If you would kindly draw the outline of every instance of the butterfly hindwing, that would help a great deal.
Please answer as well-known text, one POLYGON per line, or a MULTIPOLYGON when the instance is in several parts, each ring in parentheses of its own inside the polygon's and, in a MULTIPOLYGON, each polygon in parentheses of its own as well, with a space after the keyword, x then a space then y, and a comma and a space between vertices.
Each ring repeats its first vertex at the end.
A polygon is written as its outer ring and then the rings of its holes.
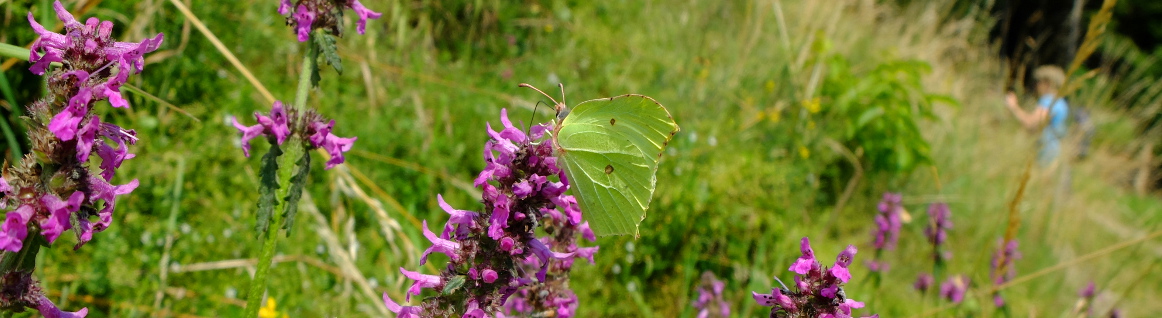
POLYGON ((555 138, 558 155, 581 209, 597 236, 613 235, 638 234, 638 225, 644 218, 656 185, 656 173, 661 152, 679 128, 665 108, 650 97, 631 94, 582 102, 574 107, 562 122, 555 138))

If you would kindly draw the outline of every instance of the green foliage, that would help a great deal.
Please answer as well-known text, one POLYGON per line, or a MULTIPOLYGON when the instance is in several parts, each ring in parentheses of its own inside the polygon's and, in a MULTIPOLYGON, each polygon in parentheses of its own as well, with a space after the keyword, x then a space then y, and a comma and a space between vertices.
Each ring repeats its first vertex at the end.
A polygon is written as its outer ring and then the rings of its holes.
POLYGON ((293 227, 294 221, 298 211, 298 207, 306 181, 310 173, 311 152, 303 152, 301 157, 296 163, 294 174, 290 180, 290 187, 285 198, 285 208, 282 227, 286 232, 286 234, 289 238, 293 227))
POLYGON ((930 147, 921 132, 919 124, 922 119, 935 119, 932 109, 934 102, 943 102, 954 106, 958 103, 951 97, 927 92, 921 81, 923 75, 930 72, 931 68, 927 63, 916 60, 890 60, 882 62, 865 71, 855 70, 845 57, 836 55, 828 60, 828 74, 823 82, 821 95, 828 97, 832 106, 828 109, 823 130, 828 132, 827 137, 836 139, 849 149, 863 149, 864 169, 873 174, 907 174, 920 165, 931 164, 930 147))
MULTIPOLYGON (((321 55, 328 65, 331 65, 339 74, 343 73, 342 61, 337 51, 336 43, 336 39, 328 33, 322 32, 316 32, 311 38, 315 45, 322 54, 321 55)), ((314 84, 317 86, 317 79, 314 84)), ((321 65, 321 63, 316 63, 316 65, 321 65)), ((317 67, 314 72, 318 72, 317 67)))
POLYGON ((278 157, 284 154, 278 144, 271 144, 270 150, 262 156, 260 175, 261 181, 258 188, 259 197, 257 206, 256 217, 256 231, 259 237, 263 236, 268 230, 274 211, 278 205, 278 199, 277 195, 280 185, 278 180, 279 164, 278 157))

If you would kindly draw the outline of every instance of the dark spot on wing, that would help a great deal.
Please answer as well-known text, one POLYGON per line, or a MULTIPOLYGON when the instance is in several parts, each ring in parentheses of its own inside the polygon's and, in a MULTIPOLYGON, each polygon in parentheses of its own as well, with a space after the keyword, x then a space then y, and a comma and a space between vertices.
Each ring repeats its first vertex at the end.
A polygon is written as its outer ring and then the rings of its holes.
POLYGON ((610 122, 611 126, 614 126, 616 121, 615 118, 611 118, 610 122))
POLYGON ((612 173, 614 170, 614 169, 611 165, 607 165, 605 168, 605 172, 607 175, 612 173))

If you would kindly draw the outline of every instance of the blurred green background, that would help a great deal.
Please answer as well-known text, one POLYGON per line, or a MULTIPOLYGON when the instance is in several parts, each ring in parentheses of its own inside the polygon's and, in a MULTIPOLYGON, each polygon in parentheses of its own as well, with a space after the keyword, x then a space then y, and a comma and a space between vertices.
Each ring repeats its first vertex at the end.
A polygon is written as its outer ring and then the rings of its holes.
MULTIPOLYGON (((359 137, 346 165, 325 172, 317 159, 304 209, 289 239, 281 240, 268 295, 290 317, 383 316, 382 292, 400 300, 409 283, 397 268, 414 269, 427 242, 419 232, 420 219, 439 224, 446 216, 435 203, 438 193, 459 209, 479 209, 479 193, 470 182, 483 169, 484 122, 496 124, 502 107, 516 120, 539 123, 554 117, 548 106, 533 112, 540 95, 516 86, 523 81, 543 88, 562 83, 571 102, 626 93, 650 95, 668 108, 682 129, 662 157, 656 192, 640 238, 604 237, 594 265, 575 265, 571 284, 581 299, 581 317, 649 316, 694 317, 692 302, 701 272, 710 270, 727 281, 727 296, 739 318, 766 315, 749 294, 792 279, 787 267, 798 255, 798 239, 809 236, 821 260, 829 260, 850 243, 860 248, 846 295, 869 305, 856 314, 878 313, 883 317, 999 315, 989 296, 988 260, 1009 221, 1008 209, 1038 135, 1025 133, 1003 106, 1004 63, 996 57, 987 33, 995 21, 983 1, 776 0, 772 1, 573 1, 365 0, 364 5, 385 15, 368 23, 367 35, 355 34, 351 16, 339 45, 345 73, 327 69, 309 104, 337 120, 336 135, 359 137), (928 203, 948 202, 954 217, 949 243, 953 256, 944 273, 969 275, 975 291, 958 307, 911 289, 918 272, 931 272, 930 249, 923 235, 928 203), (879 255, 892 268, 879 278, 866 271, 876 202, 884 191, 901 192, 910 215, 897 249, 879 255)), ((114 20, 117 37, 127 41, 164 31, 163 48, 145 57, 148 65, 131 83, 176 108, 130 93, 131 109, 101 108, 114 123, 137 130, 141 139, 118 179, 139 178, 142 185, 119 204, 114 225, 77 252, 66 241, 42 252, 38 278, 62 308, 89 307, 91 317, 208 317, 241 315, 258 245, 254 228, 258 157, 244 158, 229 118, 267 110, 271 105, 168 0, 112 1, 63 1, 78 16, 114 20)), ((1162 312, 1161 240, 1153 239, 1076 263, 1076 258, 1157 231, 1162 223, 1162 201, 1153 185, 1157 174, 1159 91, 1154 55, 1115 31, 1102 47, 1097 76, 1087 78, 1071 100, 1091 112, 1097 135, 1084 161, 1073 157, 1055 170, 1035 168, 1019 210, 1022 259, 1016 262, 1018 276, 1064 265, 1002 291, 1014 316, 1072 316, 1078 290, 1091 280, 1098 284, 1095 316, 1117 307, 1129 318, 1162 312)), ((292 101, 303 47, 276 11, 277 1, 182 1, 279 100, 292 101)), ((45 27, 58 24, 43 0, 0 0, 0 42, 25 46, 35 39, 24 17, 30 10, 45 27)), ((10 122, 17 123, 11 110, 41 95, 41 79, 27 71, 27 62, 3 64, 13 94, 1 102, 10 122)))

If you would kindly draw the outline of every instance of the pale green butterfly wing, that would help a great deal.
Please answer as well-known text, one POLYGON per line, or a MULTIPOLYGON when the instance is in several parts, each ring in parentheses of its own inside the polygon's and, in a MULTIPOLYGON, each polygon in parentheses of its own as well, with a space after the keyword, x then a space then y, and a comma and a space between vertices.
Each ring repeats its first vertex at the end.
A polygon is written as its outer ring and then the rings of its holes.
POLYGON ((662 151, 679 128, 667 110, 653 99, 642 95, 629 94, 583 102, 573 107, 562 122, 554 137, 559 159, 583 214, 597 236, 632 234, 638 236, 638 226, 645 216, 655 189, 657 168, 662 151))

